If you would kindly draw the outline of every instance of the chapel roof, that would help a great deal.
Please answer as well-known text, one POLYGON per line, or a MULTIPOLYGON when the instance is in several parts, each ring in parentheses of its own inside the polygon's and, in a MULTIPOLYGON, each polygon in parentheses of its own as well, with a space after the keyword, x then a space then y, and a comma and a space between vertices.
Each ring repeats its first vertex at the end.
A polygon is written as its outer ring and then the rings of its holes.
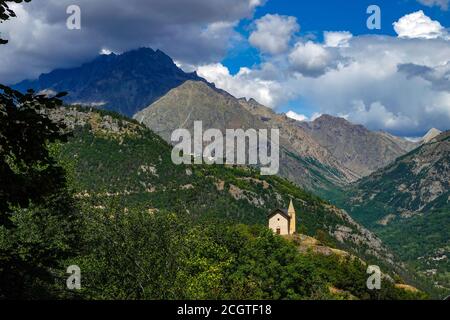
POLYGON ((289 220, 291 219, 291 218, 288 213, 288 210, 286 209, 279 208, 275 209, 269 213, 268 218, 270 218, 276 214, 279 213, 283 216, 289 220))

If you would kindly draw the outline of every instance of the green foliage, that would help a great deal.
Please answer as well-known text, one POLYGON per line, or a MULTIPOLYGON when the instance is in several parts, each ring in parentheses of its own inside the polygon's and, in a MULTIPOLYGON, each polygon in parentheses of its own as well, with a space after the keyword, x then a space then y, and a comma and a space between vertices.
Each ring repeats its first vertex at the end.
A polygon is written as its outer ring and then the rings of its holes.
POLYGON ((443 208, 434 210, 426 214, 416 216, 406 220, 396 220, 384 227, 378 226, 377 231, 380 235, 404 261, 406 261, 411 265, 419 272, 423 272, 426 270, 434 270, 433 274, 429 275, 434 283, 435 281, 448 289, 443 291, 440 296, 444 296, 450 292, 450 264, 449 260, 443 257, 449 255, 450 251, 450 220, 450 207, 443 208))
POLYGON ((71 187, 75 190, 77 198, 93 211, 96 207, 105 212, 113 200, 124 211, 152 212, 165 211, 187 214, 191 222, 201 224, 209 224, 213 221, 224 222, 266 225, 268 211, 278 207, 286 207, 292 197, 297 213, 297 225, 301 233, 320 237, 323 244, 343 249, 361 257, 371 263, 378 264, 385 270, 391 270, 392 266, 383 264, 383 261, 369 254, 372 249, 362 244, 356 245, 346 240, 339 242, 329 234, 338 226, 344 226, 356 233, 360 232, 352 224, 321 199, 299 188, 287 180, 274 176, 260 176, 257 169, 239 166, 205 165, 174 165, 170 158, 171 147, 152 132, 139 126, 133 131, 118 138, 113 134, 97 133, 88 125, 83 128, 77 128, 69 141, 54 148, 55 156, 70 174, 71 187))
MULTIPOLYGON (((149 130, 140 127, 134 133, 122 136, 119 142, 115 137, 93 133, 90 127, 77 128, 68 142, 55 148, 55 155, 67 171, 72 173, 70 179, 80 199, 88 199, 97 206, 102 206, 112 198, 120 199, 121 204, 124 208, 144 210, 160 209, 175 212, 189 212, 192 219, 209 221, 212 217, 239 223, 266 225, 269 211, 279 207, 286 208, 291 197, 297 212, 297 225, 302 233, 312 236, 316 235, 317 230, 326 230, 326 234, 338 225, 345 226, 353 230, 354 226, 330 209, 328 203, 296 186, 292 183, 276 176, 260 176, 256 169, 237 166, 207 165, 174 165, 170 157, 171 149, 169 145, 149 130)), ((335 246, 351 251, 355 247, 350 243, 339 243, 329 235, 325 240, 327 245, 335 246)), ((364 250, 359 250, 358 255, 365 255, 364 250)))
MULTIPOLYGON (((66 136, 61 133, 65 126, 53 122, 41 112, 45 109, 50 109, 60 106, 64 92, 51 98, 36 94, 31 90, 24 94, 0 84, 0 298, 49 298, 60 296, 62 291, 59 286, 55 286, 55 272, 60 269, 59 263, 73 253, 73 245, 78 241, 76 227, 78 216, 71 196, 66 186, 65 172, 54 160, 48 149, 48 144, 66 140, 66 136)), ((0 5, 0 23, 16 15, 9 7, 7 1, 1 0, 0 5)), ((0 39, 0 44, 6 44, 6 40, 0 39)), ((16 4, 23 0, 15 0, 16 4)))
MULTIPOLYGON (((108 208, 108 214, 97 212, 88 215, 83 236, 84 254, 69 262, 79 265, 83 273, 82 289, 78 298, 95 299, 340 299, 344 298, 363 299, 391 299, 406 298, 401 290, 395 289, 390 282, 383 282, 383 289, 377 293, 369 291, 366 287, 365 265, 355 258, 342 259, 335 256, 325 256, 311 253, 301 254, 293 243, 275 235, 266 227, 214 222, 200 225, 191 221, 187 215, 177 215, 166 212, 151 214, 131 210, 125 214, 120 206, 114 204, 108 208), (331 287, 339 289, 340 293, 330 292, 331 287)), ((419 293, 408 298, 424 298, 419 293)))
POLYGON ((54 108, 62 103, 57 97, 49 98, 36 94, 31 90, 25 95, 0 84, 0 87, 0 204, 0 225, 10 227, 9 215, 9 207, 14 206, 26 207, 31 200, 39 205, 40 201, 65 185, 64 171, 56 163, 49 154, 46 144, 58 141, 64 141, 68 137, 60 132, 64 129, 62 124, 54 123, 41 113, 44 108, 54 108))
MULTIPOLYGON (((77 129, 67 143, 55 142, 48 147, 49 158, 55 157, 65 169, 70 188, 75 194, 76 206, 64 187, 54 198, 46 198, 40 203, 25 207, 12 208, 11 221, 17 226, 12 229, 2 228, 0 234, 0 247, 7 251, 11 268, 20 266, 20 272, 6 271, 13 276, 21 293, 4 292, 4 297, 102 299, 397 299, 405 296, 389 282, 376 294, 367 290, 365 265, 355 258, 347 259, 310 253, 300 253, 295 244, 275 235, 265 227, 268 208, 286 206, 290 198, 294 199, 302 232, 319 236, 323 242, 332 245, 337 243, 325 230, 337 225, 353 226, 338 215, 328 210, 325 202, 279 177, 261 177, 256 170, 242 167, 208 166, 174 166, 170 159, 170 148, 165 142, 148 130, 139 127, 134 131, 118 138, 104 133, 98 135, 88 126, 77 129), (65 290, 65 269, 72 264, 78 265, 82 272, 82 289, 78 292, 65 290)), ((423 298, 418 294, 408 298, 423 298)))

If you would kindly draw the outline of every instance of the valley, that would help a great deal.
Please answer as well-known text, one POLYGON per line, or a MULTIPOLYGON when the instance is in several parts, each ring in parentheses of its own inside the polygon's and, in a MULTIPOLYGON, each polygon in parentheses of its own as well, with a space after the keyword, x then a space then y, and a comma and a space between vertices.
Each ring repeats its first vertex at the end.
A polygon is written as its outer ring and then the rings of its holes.
MULTIPOLYGON (((375 235, 357 223, 346 213, 284 179, 274 176, 261 176, 256 169, 239 166, 205 165, 174 165, 170 159, 171 148, 167 143, 149 130, 133 121, 114 114, 81 107, 68 107, 50 112, 51 119, 62 119, 68 127, 74 129, 74 135, 66 144, 55 144, 51 151, 68 172, 75 192, 86 214, 100 217, 105 214, 115 216, 132 215, 136 212, 164 217, 166 212, 177 212, 184 219, 189 219, 189 224, 209 226, 233 223, 265 228, 268 211, 272 208, 285 207, 291 198, 298 212, 298 228, 303 238, 295 238, 291 240, 302 254, 323 256, 330 261, 343 259, 344 266, 354 259, 348 253, 368 263, 379 264, 387 275, 386 282, 399 281, 421 285, 424 279, 418 278, 390 252, 375 235)), ((400 289, 393 289, 390 284, 385 290, 399 290, 397 294, 406 294, 400 289)), ((346 290, 346 285, 336 283, 334 287, 346 290)), ((364 286, 366 281, 362 281, 355 286, 364 286)), ((311 261, 321 260, 310 255, 311 261)), ((339 293, 352 295, 352 289, 346 293, 339 293)))
POLYGON ((142 211, 152 213, 168 211, 188 213, 193 220, 218 219, 239 223, 264 225, 266 212, 272 208, 285 206, 290 197, 302 213, 300 220, 303 234, 321 239, 330 246, 345 250, 369 261, 376 261, 398 276, 405 277, 433 294, 440 295, 448 289, 449 201, 448 189, 448 133, 432 129, 421 141, 413 142, 384 132, 372 131, 343 119, 325 114, 312 121, 298 121, 276 112, 253 99, 237 98, 192 73, 185 73, 162 51, 143 48, 119 55, 104 55, 78 68, 54 71, 41 76, 38 80, 19 83, 14 88, 31 87, 46 94, 58 91, 68 91, 65 108, 49 113, 53 121, 61 121, 76 134, 68 143, 57 147, 57 156, 75 182, 76 197, 94 211, 110 210, 112 203, 119 202, 121 210, 142 211), (202 121, 202 130, 215 129, 225 133, 227 129, 251 130, 280 130, 280 160, 279 177, 263 177, 258 175, 258 165, 253 167, 227 165, 173 165, 170 159, 172 133, 178 129, 185 129, 193 136, 196 121, 202 121), (318 197, 334 203, 335 207, 318 197))

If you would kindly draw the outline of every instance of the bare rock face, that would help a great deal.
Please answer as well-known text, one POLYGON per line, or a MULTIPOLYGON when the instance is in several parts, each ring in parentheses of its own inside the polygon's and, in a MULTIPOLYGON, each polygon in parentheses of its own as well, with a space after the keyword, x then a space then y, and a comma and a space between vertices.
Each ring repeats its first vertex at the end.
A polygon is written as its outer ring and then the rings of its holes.
POLYGON ((390 165, 361 180, 356 186, 357 194, 354 198, 354 202, 365 206, 370 206, 376 203, 381 203, 395 211, 403 217, 412 217, 418 213, 425 212, 448 205, 450 193, 450 130, 435 137, 415 150, 400 158, 390 165))
POLYGON ((165 94, 171 89, 178 86, 188 80, 203 80, 194 73, 186 73, 176 66, 172 59, 160 50, 153 50, 149 48, 142 48, 119 54, 101 55, 92 61, 75 68, 55 70, 49 73, 40 75, 38 79, 32 81, 26 80, 17 84, 13 87, 20 91, 25 91, 30 88, 43 92, 60 92, 64 91, 69 93, 64 99, 65 103, 87 105, 121 113, 130 117, 138 111, 144 108, 165 94))
POLYGON ((304 156, 309 157, 336 169, 344 175, 346 181, 353 182, 387 165, 400 156, 410 151, 419 145, 402 138, 394 136, 385 132, 373 132, 360 125, 355 125, 342 118, 335 117, 328 115, 323 115, 312 122, 302 122, 291 119, 284 115, 274 113, 271 109, 264 106, 254 100, 238 99, 243 107, 266 123, 280 128, 283 135, 294 149, 304 156))
POLYGON ((178 128, 188 129, 193 135, 194 121, 202 121, 204 131, 210 128, 220 129, 224 134, 226 129, 280 129, 280 175, 309 190, 314 191, 348 183, 354 179, 356 175, 349 170, 340 166, 339 162, 324 148, 317 143, 284 115, 278 115, 270 109, 260 105, 254 100, 237 99, 223 90, 216 89, 214 85, 199 81, 187 81, 171 91, 147 108, 135 114, 134 119, 142 123, 170 143, 171 133, 178 128))
POLYGON ((97 113, 94 108, 84 108, 77 106, 72 106, 68 107, 61 107, 54 109, 47 109, 44 111, 52 121, 61 122, 66 126, 68 131, 72 131, 77 127, 82 127, 89 126, 92 133, 98 135, 103 135, 112 138, 119 138, 128 135, 136 135, 139 131, 139 124, 115 118, 110 115, 97 113))
POLYGON ((280 134, 294 151, 305 158, 313 159, 318 162, 326 165, 340 173, 341 180, 345 183, 354 181, 361 177, 356 173, 344 165, 327 149, 323 146, 308 132, 299 125, 299 122, 288 117, 284 114, 277 114, 271 109, 260 104, 253 99, 248 100, 244 99, 239 99, 239 101, 244 108, 269 126, 281 129, 280 130, 280 134))
POLYGON ((266 129, 276 128, 280 130, 281 159, 280 174, 303 187, 318 193, 353 182, 388 164, 398 157, 415 148, 416 144, 383 132, 371 132, 362 126, 354 125, 343 119, 325 115, 310 123, 296 121, 283 114, 278 114, 253 99, 237 99, 228 93, 202 81, 187 81, 178 87, 173 89, 147 108, 135 114, 134 118, 148 127, 170 143, 170 135, 175 129, 184 128, 193 131, 194 121, 203 121, 203 129, 216 128, 225 133, 225 129, 266 129))
POLYGON ((374 132, 370 131, 361 125, 355 125, 344 119, 335 117, 328 115, 323 115, 312 122, 298 122, 298 124, 316 140, 319 144, 325 148, 344 166, 356 173, 361 177, 367 176, 376 170, 386 166, 399 157, 416 148, 418 144, 409 141, 392 135, 385 132, 374 132))
POLYGON ((250 128, 259 129, 265 128, 264 124, 243 109, 234 97, 223 91, 215 89, 212 85, 199 81, 187 81, 171 91, 148 107, 134 115, 134 119, 142 123, 159 135, 165 140, 169 142, 172 132, 177 129, 182 128, 192 131, 194 127, 194 121, 202 121, 204 130, 211 128, 215 128, 221 130, 224 134, 226 129, 246 129, 250 128))
POLYGON ((429 130, 426 135, 422 138, 421 142, 424 143, 428 143, 434 139, 435 138, 442 133, 441 131, 435 128, 433 128, 429 130))

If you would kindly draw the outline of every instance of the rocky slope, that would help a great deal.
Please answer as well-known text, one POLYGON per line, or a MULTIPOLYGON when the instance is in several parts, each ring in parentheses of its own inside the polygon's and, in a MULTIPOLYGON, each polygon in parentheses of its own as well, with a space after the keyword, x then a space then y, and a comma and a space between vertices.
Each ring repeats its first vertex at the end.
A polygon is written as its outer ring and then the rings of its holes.
POLYGON ((356 186, 356 193, 352 200, 353 204, 369 207, 375 204, 381 205, 385 208, 389 208, 392 214, 399 215, 406 218, 422 212, 427 212, 448 205, 450 197, 450 130, 437 136, 413 151, 399 158, 395 162, 360 181, 356 186))
POLYGON ((171 58, 159 50, 154 50, 147 48, 143 48, 118 55, 112 54, 99 56, 94 60, 76 68, 55 70, 47 74, 43 74, 36 80, 27 80, 15 85, 14 88, 23 91, 31 88, 37 91, 47 91, 66 92, 70 94, 64 99, 68 103, 74 103, 95 106, 103 109, 112 110, 130 116, 153 102, 173 88, 178 86, 187 80, 203 80, 194 73, 190 74, 184 72, 175 65, 171 58))
POLYGON ((194 219, 224 219, 249 224, 267 224, 266 216, 273 208, 286 207, 291 198, 297 211, 299 232, 311 236, 320 235, 321 241, 332 247, 348 251, 366 261, 378 263, 392 274, 399 273, 409 276, 405 269, 375 235, 357 223, 345 212, 304 191, 286 180, 275 176, 259 176, 258 171, 247 167, 237 167, 218 165, 174 165, 171 160, 171 146, 155 134, 136 122, 114 114, 89 109, 70 107, 50 111, 50 117, 55 120, 63 121, 74 133, 67 143, 55 146, 53 152, 63 166, 68 170, 77 198, 88 203, 96 210, 105 210, 111 204, 121 204, 125 213, 131 208, 143 210, 153 213, 163 210, 189 214, 194 219))
POLYGON ((333 168, 342 174, 342 181, 346 183, 358 179, 359 175, 346 167, 327 149, 321 145, 308 132, 298 125, 298 121, 292 119, 283 114, 277 114, 271 109, 260 104, 255 100, 242 98, 238 101, 245 109, 265 123, 268 127, 277 128, 280 130, 280 134, 294 151, 303 157, 313 159, 332 168, 333 168))
POLYGON ((370 131, 361 125, 355 125, 344 119, 335 117, 328 115, 324 115, 311 122, 297 122, 299 126, 312 136, 318 143, 329 151, 341 164, 357 174, 361 177, 366 176, 379 169, 387 165, 399 157, 417 147, 417 144, 384 132, 374 132, 370 131))
POLYGON ((399 158, 389 166, 379 170, 350 187, 336 203, 348 209, 352 217, 374 231, 400 255, 404 260, 409 262, 421 272, 434 279, 436 285, 450 289, 450 232, 450 130, 435 137, 411 152, 399 158))
POLYGON ((422 143, 427 143, 431 141, 431 140, 435 138, 442 133, 441 131, 435 128, 431 128, 427 133, 421 140, 422 143))
MULTIPOLYGON (((344 120, 328 116, 324 116, 311 123, 302 123, 277 114, 253 100, 236 99, 222 90, 216 90, 208 92, 198 89, 195 95, 172 94, 170 102, 167 97, 158 102, 159 106, 170 103, 169 110, 159 112, 159 122, 153 121, 150 126, 167 139, 168 131, 177 125, 181 125, 190 115, 189 119, 202 120, 213 128, 236 128, 242 125, 247 128, 280 127, 284 148, 306 163, 300 166, 297 161, 291 161, 289 156, 284 157, 285 161, 290 163, 292 170, 288 170, 283 166, 284 176, 312 190, 330 189, 335 185, 342 185, 360 178, 387 164, 413 147, 411 143, 384 133, 373 133, 362 127, 353 125, 344 120), (182 111, 177 105, 183 97, 189 100, 181 102, 187 106, 182 111), (221 105, 216 106, 215 97, 221 105), (315 170, 304 169, 305 165, 315 170), (246 108, 247 113, 241 111, 246 108)), ((44 92, 55 92, 66 91, 70 94, 64 99, 68 103, 88 105, 118 112, 130 117, 165 96, 169 91, 180 86, 187 81, 207 82, 193 73, 185 73, 175 65, 172 59, 160 51, 147 48, 142 48, 120 54, 102 55, 78 68, 55 70, 32 81, 24 81, 14 86, 18 90, 24 91, 30 88, 44 92)))
POLYGON ((213 85, 197 81, 187 81, 180 86, 170 91, 163 97, 145 109, 137 113, 134 118, 148 127, 168 142, 170 142, 171 133, 176 129, 182 128, 187 129, 193 134, 194 121, 202 121, 204 130, 211 128, 219 129, 223 133, 228 129, 280 129, 280 175, 287 178, 301 186, 314 191, 333 189, 337 185, 344 184, 352 179, 351 173, 347 170, 342 170, 336 160, 323 148, 291 125, 285 126, 283 122, 277 120, 278 116, 266 109, 273 117, 273 121, 263 117, 256 116, 247 110, 244 103, 222 90, 216 89, 213 85))

